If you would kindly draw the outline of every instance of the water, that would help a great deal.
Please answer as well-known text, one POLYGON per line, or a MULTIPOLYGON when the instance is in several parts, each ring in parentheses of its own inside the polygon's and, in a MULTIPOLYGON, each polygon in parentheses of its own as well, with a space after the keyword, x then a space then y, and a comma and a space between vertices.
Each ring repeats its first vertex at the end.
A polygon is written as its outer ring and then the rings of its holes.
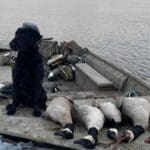
POLYGON ((46 37, 53 37, 57 40, 61 41, 64 40, 68 41, 73 39, 78 42, 83 46, 87 47, 102 57, 108 60, 116 65, 121 68, 129 72, 133 75, 143 80, 146 84, 150 85, 150 0, 82 0, 11 0, 0 0, 0 45, 3 46, 7 45, 8 43, 14 35, 15 30, 19 26, 25 21, 30 21, 38 24, 42 34, 46 37))

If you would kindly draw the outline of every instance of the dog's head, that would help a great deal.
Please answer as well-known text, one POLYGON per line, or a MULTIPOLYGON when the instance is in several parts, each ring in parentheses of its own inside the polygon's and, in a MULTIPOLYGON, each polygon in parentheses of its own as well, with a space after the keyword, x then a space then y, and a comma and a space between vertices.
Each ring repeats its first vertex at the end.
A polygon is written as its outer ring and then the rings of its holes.
POLYGON ((33 24, 29 23, 24 23, 22 27, 18 28, 15 34, 15 35, 14 39, 11 40, 9 44, 11 49, 16 51, 23 52, 29 52, 35 49, 37 49, 38 45, 38 42, 41 40, 42 36, 41 36, 37 26, 33 24))

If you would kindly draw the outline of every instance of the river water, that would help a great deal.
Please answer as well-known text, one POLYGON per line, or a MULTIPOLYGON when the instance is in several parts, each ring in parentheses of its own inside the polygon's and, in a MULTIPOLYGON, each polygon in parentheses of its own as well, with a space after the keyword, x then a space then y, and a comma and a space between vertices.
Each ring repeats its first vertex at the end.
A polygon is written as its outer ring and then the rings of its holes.
POLYGON ((117 66, 125 70, 135 76, 139 78, 144 82, 150 86, 150 0, 0 0, 0 46, 5 47, 14 35, 16 28, 21 25, 23 21, 28 21, 36 23, 39 27, 42 34, 46 37, 53 37, 57 40, 61 41, 64 40, 68 41, 73 39, 83 46, 85 46, 102 57, 113 63, 117 66))

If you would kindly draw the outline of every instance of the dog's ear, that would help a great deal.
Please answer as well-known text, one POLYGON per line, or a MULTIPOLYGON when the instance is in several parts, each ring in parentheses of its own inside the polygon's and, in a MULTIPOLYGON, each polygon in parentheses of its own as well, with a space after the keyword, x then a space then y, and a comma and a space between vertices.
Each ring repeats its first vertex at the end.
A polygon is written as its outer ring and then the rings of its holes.
POLYGON ((20 49, 18 40, 19 36, 19 35, 22 31, 22 29, 20 28, 18 28, 15 33, 15 37, 10 41, 9 45, 11 49, 17 51, 19 49, 20 49))

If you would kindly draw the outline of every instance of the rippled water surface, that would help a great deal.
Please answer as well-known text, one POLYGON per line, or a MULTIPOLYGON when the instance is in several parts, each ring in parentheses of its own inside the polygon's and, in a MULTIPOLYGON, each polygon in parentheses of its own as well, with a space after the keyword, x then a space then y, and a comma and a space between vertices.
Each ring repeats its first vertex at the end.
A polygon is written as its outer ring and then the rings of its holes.
POLYGON ((9 41, 13 36, 16 29, 19 26, 25 21, 29 21, 34 22, 38 24, 42 34, 46 37, 54 37, 55 39, 60 41, 65 40, 74 40, 87 47, 102 57, 106 59, 134 75, 150 85, 150 0, 0 0, 0 45, 3 46, 7 45, 9 41))

